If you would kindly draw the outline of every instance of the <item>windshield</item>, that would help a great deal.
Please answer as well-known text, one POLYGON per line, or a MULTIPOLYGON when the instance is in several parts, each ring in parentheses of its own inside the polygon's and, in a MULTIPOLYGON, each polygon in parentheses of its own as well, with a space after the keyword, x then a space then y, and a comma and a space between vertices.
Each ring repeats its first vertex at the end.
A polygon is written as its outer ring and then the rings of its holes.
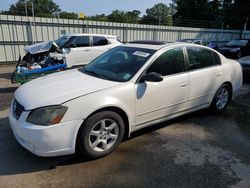
POLYGON ((154 53, 156 50, 140 48, 120 46, 115 48, 114 48, 103 54, 97 58, 89 64, 80 69, 83 72, 94 76, 113 81, 124 82, 129 81, 147 61, 154 53))
POLYGON ((248 41, 246 40, 233 40, 229 42, 225 45, 228 46, 245 46, 246 45, 248 41))
POLYGON ((61 48, 69 41, 71 37, 69 36, 62 36, 62 37, 56 40, 55 42, 59 48, 61 48))

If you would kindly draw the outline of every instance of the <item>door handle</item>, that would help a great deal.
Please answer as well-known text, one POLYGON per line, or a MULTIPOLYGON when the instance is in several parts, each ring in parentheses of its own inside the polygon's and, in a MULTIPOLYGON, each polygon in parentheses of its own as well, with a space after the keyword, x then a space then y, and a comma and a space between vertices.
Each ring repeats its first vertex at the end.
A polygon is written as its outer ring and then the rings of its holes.
POLYGON ((188 83, 184 83, 179 87, 184 87, 188 86, 188 83))
POLYGON ((223 74, 219 72, 220 73, 216 73, 216 76, 221 76, 223 74))
POLYGON ((85 50, 83 50, 87 52, 91 50, 87 49, 85 50))

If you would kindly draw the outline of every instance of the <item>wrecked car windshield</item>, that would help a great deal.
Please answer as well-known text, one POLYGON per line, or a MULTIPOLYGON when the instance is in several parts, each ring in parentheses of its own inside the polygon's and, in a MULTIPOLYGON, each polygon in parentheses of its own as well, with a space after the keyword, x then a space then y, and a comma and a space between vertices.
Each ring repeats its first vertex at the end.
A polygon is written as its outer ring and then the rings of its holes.
POLYGON ((119 46, 107 52, 100 56, 89 64, 80 69, 83 72, 90 75, 109 80, 121 82, 125 82, 131 79, 155 52, 156 50, 140 48, 130 47, 119 46))
POLYGON ((62 37, 56 40, 55 43, 59 46, 57 47, 61 48, 69 41, 71 37, 69 36, 62 36, 62 37))

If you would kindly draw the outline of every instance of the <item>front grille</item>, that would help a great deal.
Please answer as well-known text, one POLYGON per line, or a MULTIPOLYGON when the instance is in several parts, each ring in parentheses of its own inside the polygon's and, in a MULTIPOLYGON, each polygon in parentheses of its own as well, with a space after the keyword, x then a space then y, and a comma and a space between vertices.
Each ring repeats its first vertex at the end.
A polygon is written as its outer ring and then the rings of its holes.
POLYGON ((24 107, 15 99, 14 98, 13 107, 12 108, 14 117, 18 120, 24 110, 24 107))

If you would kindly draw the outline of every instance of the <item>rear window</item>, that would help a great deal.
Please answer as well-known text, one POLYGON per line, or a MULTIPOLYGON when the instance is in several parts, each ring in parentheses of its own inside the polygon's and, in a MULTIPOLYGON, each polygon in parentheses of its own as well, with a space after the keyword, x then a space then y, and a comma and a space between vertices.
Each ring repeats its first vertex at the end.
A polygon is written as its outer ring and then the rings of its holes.
POLYGON ((75 43, 76 47, 85 47, 89 46, 89 37, 87 36, 77 36, 76 39, 75 43))
POLYGON ((220 64, 220 60, 219 56, 212 51, 204 48, 192 47, 187 47, 187 49, 189 60, 189 69, 192 70, 208 67, 218 64, 220 64))
POLYGON ((93 46, 100 46, 107 45, 108 44, 108 40, 104 37, 94 36, 93 39, 93 46))

